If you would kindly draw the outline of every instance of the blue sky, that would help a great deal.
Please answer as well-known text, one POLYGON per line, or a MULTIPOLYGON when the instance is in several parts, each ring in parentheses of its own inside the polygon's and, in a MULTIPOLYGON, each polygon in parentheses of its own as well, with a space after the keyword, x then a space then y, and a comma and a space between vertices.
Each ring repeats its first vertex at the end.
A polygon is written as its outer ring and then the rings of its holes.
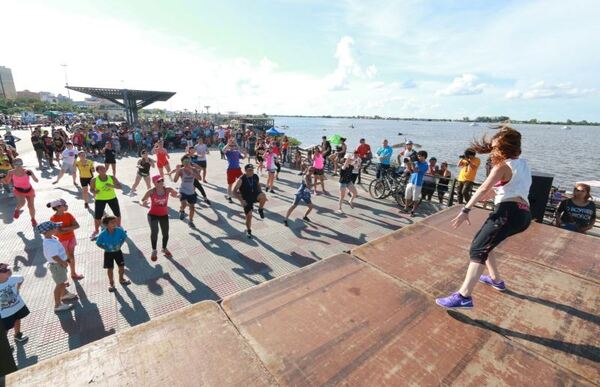
POLYGON ((600 121, 600 1, 357 1, 351 0, 328 2, 307 0, 209 1, 78 1, 4 0, 2 11, 19 17, 3 18, 4 31, 19 31, 13 39, 4 39, 0 65, 12 67, 17 89, 44 90, 64 93, 64 74, 60 64, 67 63, 70 85, 172 90, 178 94, 161 107, 193 110, 209 104, 213 111, 234 111, 247 113, 356 115, 361 114, 408 117, 459 118, 464 116, 507 115, 517 119, 586 120, 600 121), (127 36, 133 44, 126 46, 127 36))

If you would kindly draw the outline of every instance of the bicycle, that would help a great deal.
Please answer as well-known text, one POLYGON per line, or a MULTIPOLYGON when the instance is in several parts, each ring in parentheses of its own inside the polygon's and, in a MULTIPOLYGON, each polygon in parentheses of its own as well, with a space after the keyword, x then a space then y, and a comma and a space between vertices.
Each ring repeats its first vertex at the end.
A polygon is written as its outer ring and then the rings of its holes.
POLYGON ((388 169, 379 178, 375 179, 370 183, 369 188, 369 193, 373 198, 378 199, 382 199, 386 198, 399 190, 399 186, 402 182, 402 179, 401 179, 403 171, 388 169))

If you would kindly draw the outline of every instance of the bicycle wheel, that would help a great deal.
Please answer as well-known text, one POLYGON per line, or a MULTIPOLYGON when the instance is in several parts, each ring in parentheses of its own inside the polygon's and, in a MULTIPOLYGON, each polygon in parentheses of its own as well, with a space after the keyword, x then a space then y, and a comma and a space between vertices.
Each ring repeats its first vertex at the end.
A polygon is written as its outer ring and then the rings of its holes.
POLYGON ((376 199, 381 199, 385 196, 386 192, 386 184, 384 180, 380 179, 375 179, 370 183, 369 188, 369 192, 372 197, 376 199))
POLYGON ((404 189, 400 188, 394 193, 394 197, 397 203, 400 207, 405 207, 406 203, 405 197, 405 193, 404 189))

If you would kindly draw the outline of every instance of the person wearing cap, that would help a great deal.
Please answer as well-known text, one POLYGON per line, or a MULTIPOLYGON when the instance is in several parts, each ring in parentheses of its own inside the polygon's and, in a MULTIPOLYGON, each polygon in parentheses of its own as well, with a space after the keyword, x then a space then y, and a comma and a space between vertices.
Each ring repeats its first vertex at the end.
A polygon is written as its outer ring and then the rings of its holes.
POLYGON ((94 222, 94 231, 89 239, 95 240, 99 232, 102 217, 107 204, 108 205, 117 219, 118 224, 120 225, 120 208, 115 188, 121 189, 121 184, 116 177, 112 176, 106 174, 106 167, 103 165, 99 165, 95 168, 98 175, 91 180, 90 187, 91 192, 95 195, 94 222))
POLYGON ((38 232, 43 235, 43 254, 48 263, 48 268, 55 283, 54 293, 54 312, 68 311, 73 306, 62 302, 76 299, 77 295, 70 293, 66 290, 68 277, 67 278, 68 259, 65 248, 56 237, 62 224, 50 221, 46 221, 37 226, 38 232))
POLYGON ((406 168, 407 166, 405 162, 406 158, 410 159, 413 163, 418 161, 417 153, 414 149, 414 144, 412 140, 407 140, 405 145, 405 149, 404 149, 398 154, 397 159, 398 165, 402 165, 401 166, 406 168))
POLYGON ((75 249, 77 242, 74 231, 80 227, 73 215, 67 211, 68 207, 66 201, 62 199, 57 199, 47 204, 47 207, 51 208, 56 212, 50 219, 50 221, 63 224, 58 231, 57 237, 65 249, 72 279, 76 281, 84 278, 84 275, 77 274, 75 264, 75 249))
POLYGON ((300 201, 304 201, 308 207, 303 218, 304 221, 309 222, 308 214, 313 210, 313 205, 311 199, 311 194, 312 176, 314 172, 314 167, 309 167, 306 173, 303 177, 299 187, 295 195, 295 199, 292 205, 288 210, 285 217, 283 224, 288 227, 288 219, 291 214, 300 203, 300 201))
POLYGON ((410 178, 405 190, 405 203, 404 212, 410 212, 411 217, 415 217, 415 212, 421 200, 421 193, 423 184, 423 180, 426 173, 428 171, 429 165, 426 160, 428 155, 426 151, 422 150, 417 153, 418 162, 412 162, 410 161, 406 163, 406 168, 409 173, 410 171, 410 178))
POLYGON ((158 256, 157 251, 157 246, 159 226, 162 234, 162 253, 168 258, 173 257, 167 247, 169 236, 169 228, 168 203, 169 195, 176 197, 179 195, 175 189, 164 186, 164 177, 155 174, 152 178, 154 186, 146 192, 141 201, 143 206, 147 206, 147 201, 150 200, 150 208, 147 217, 151 232, 150 236, 152 249, 151 260, 156 261, 158 256))
POLYGON ((66 149, 63 150, 61 154, 62 158, 62 163, 61 170, 55 181, 51 184, 56 185, 64 175, 67 174, 71 175, 75 186, 78 186, 76 179, 76 171, 75 162, 77 157, 77 153, 72 143, 67 141, 66 145, 66 149))
MULTIPOLYGON (((243 175, 240 166, 240 159, 244 159, 246 155, 239 151, 235 143, 233 138, 230 138, 228 143, 223 149, 223 153, 225 154, 228 164, 227 172, 228 196, 227 198, 230 203, 233 203, 232 196, 232 192, 234 192, 232 189, 233 185, 235 184, 239 177, 243 175)), ((257 148, 257 160, 259 154, 257 148)))
POLYGON ((259 177, 254 172, 254 167, 251 163, 244 166, 245 174, 238 178, 233 191, 244 209, 247 232, 247 236, 251 239, 252 235, 251 229, 253 206, 254 203, 259 203, 258 212, 262 220, 264 217, 264 206, 267 200, 265 193, 262 192, 259 182, 259 177))
POLYGON ((16 343, 22 343, 26 342, 28 338, 21 331, 21 320, 30 314, 30 312, 20 294, 20 288, 24 281, 24 277, 17 275, 13 275, 11 268, 5 263, 0 263, 0 315, 2 324, 7 332, 14 327, 14 339, 16 343))
POLYGON ((30 170, 23 168, 23 160, 17 157, 13 162, 14 169, 10 170, 7 174, 5 181, 8 185, 12 182, 14 188, 13 192, 17 200, 17 204, 13 216, 14 219, 18 219, 22 211, 21 209, 27 202, 28 209, 30 214, 32 226, 36 228, 37 222, 35 219, 35 191, 32 186, 30 180, 31 179, 37 183, 39 181, 35 174, 30 170))
POLYGON ((78 155, 80 159, 75 162, 75 166, 79 174, 79 179, 82 189, 82 197, 84 202, 84 206, 87 210, 89 207, 89 186, 94 174, 94 162, 86 158, 86 154, 85 151, 79 151, 78 155))

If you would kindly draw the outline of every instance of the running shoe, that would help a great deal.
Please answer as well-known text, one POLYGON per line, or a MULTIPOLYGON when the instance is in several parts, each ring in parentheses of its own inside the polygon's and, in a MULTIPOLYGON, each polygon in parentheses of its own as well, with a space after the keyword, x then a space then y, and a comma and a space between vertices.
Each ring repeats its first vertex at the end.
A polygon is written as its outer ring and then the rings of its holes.
POLYGON ((20 215, 21 211, 22 210, 15 210, 13 214, 13 218, 16 219, 18 219, 20 215))
POLYGON ((449 296, 442 298, 436 298, 436 304, 444 308, 449 309, 473 309, 473 302, 472 297, 463 297, 459 292, 455 292, 449 296))
POLYGON ((58 312, 67 311, 73 308, 73 305, 69 304, 61 304, 53 309, 55 310, 53 311, 58 312))
POLYGON ((228 197, 228 202, 232 204, 233 204, 233 201, 231 197, 228 197))
POLYGON ((264 209, 262 208, 258 208, 258 212, 260 216, 261 219, 264 219, 265 215, 264 214, 264 209))
POLYGON ((252 231, 249 229, 246 231, 247 235, 248 238, 252 238, 252 231))
POLYGON ((171 258, 173 256, 171 252, 166 248, 162 249, 163 254, 168 258, 171 258))
POLYGON ((286 227, 288 227, 288 221, 286 218, 283 222, 286 227))
POLYGON ((304 216, 303 219, 304 221, 309 222, 310 222, 310 219, 306 216, 304 216))
POLYGON ((265 192, 269 192, 269 187, 266 187, 265 190, 265 192))
POLYGON ((34 228, 38 225, 37 221, 35 219, 31 219, 31 223, 34 228))
POLYGON ((85 210, 86 209, 89 209, 89 204, 86 202, 84 205, 85 210))
POLYGON ((180 220, 184 220, 185 218, 185 213, 184 211, 180 211, 179 214, 179 218, 180 220))
POLYGON ((24 333, 20 332, 18 334, 14 335, 14 341, 18 343, 23 343, 27 341, 29 337, 22 334, 24 333))
POLYGON ((492 286, 495 289, 499 291, 505 291, 506 289, 505 283, 502 280, 497 282, 493 280, 490 276, 486 275, 481 275, 479 279, 479 282, 492 286))
POLYGON ((211 205, 211 203, 209 199, 205 197, 204 199, 206 204, 209 205, 211 205))
POLYGON ((63 301, 74 300, 78 298, 79 297, 75 294, 68 292, 66 292, 64 296, 60 299, 63 301))
POLYGON ((158 257, 157 254, 157 250, 152 250, 151 257, 151 261, 157 261, 158 257))

